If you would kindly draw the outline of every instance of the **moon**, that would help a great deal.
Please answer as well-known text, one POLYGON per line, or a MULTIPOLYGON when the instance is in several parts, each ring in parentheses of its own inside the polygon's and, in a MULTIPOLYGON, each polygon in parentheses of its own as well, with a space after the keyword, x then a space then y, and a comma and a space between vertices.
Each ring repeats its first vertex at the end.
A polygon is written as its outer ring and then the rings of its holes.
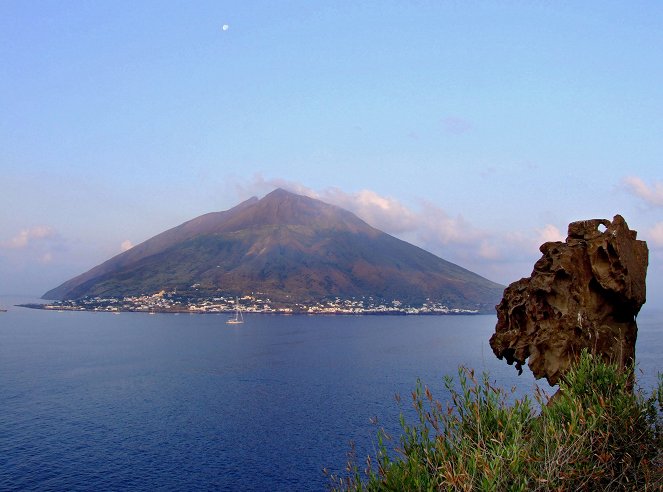
POLYGON ((228 31, 229 27, 229 25, 228 24, 224 24, 222 27, 223 32, 224 31, 228 31))

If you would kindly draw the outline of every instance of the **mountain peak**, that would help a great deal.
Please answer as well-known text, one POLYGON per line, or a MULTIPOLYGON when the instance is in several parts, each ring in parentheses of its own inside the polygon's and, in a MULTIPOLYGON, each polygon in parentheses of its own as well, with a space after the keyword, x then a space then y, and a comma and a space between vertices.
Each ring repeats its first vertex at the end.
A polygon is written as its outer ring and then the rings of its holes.
POLYGON ((327 204, 309 196, 295 193, 282 188, 277 188, 264 196, 259 202, 264 202, 273 205, 283 203, 292 203, 299 207, 318 207, 323 206, 332 207, 332 205, 327 204))
POLYGON ((371 227, 351 212, 310 197, 294 193, 281 188, 277 188, 257 201, 244 208, 242 212, 229 219, 225 226, 240 229, 248 227, 265 226, 304 226, 322 229, 361 231, 366 234, 372 234, 379 232, 371 227))
POLYGON ((300 206, 305 206, 316 200, 304 195, 300 195, 281 188, 276 188, 276 189, 265 195, 258 203, 269 204, 273 206, 283 203, 289 202, 296 203, 300 206))
POLYGON ((263 197, 263 198, 272 197, 277 197, 282 198, 280 197, 295 196, 304 196, 302 195, 298 195, 283 188, 279 187, 278 187, 263 197))

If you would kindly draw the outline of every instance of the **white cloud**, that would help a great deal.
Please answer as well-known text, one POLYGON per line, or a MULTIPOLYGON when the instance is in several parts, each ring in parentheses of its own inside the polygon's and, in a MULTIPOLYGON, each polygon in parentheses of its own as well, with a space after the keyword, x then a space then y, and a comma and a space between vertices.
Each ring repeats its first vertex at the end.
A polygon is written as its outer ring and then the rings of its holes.
POLYGON ((655 207, 663 206, 663 182, 655 182, 650 186, 645 183, 642 179, 636 176, 627 176, 622 181, 627 190, 640 198, 648 204, 655 207))
POLYGON ((648 239, 654 246, 659 247, 663 247, 663 222, 657 222, 652 228, 648 230, 648 239))
MULTIPOLYGON (((6 257, 16 272, 25 272, 39 268, 44 272, 51 271, 62 258, 61 252, 66 250, 66 244, 54 228, 44 225, 39 225, 22 229, 11 238, 0 242, 0 255, 6 257)), ((15 273, 20 276, 24 273, 15 273)))
POLYGON ((419 236, 428 242, 437 242, 443 245, 454 244, 468 245, 478 242, 487 238, 488 232, 476 228, 460 215, 453 217, 440 207, 427 201, 423 201, 417 214, 417 229, 420 231, 419 236))
POLYGON ((551 224, 547 224, 542 230, 537 230, 538 236, 538 242, 542 244, 546 242, 564 241, 565 237, 558 228, 551 224))
POLYGON ((54 238, 56 235, 56 231, 52 228, 48 226, 34 226, 34 227, 23 229, 17 235, 6 241, 0 243, 1 247, 9 249, 22 249, 26 248, 33 243, 41 240, 54 238))
POLYGON ((124 252, 134 247, 134 245, 129 239, 125 240, 120 244, 120 248, 121 252, 124 252))
POLYGON ((405 233, 416 229, 419 219, 415 213, 396 200, 390 197, 384 197, 373 191, 365 189, 355 193, 347 193, 337 188, 330 188, 319 193, 316 197, 326 202, 351 211, 368 223, 375 227, 393 234, 405 233))
POLYGON ((348 193, 336 188, 330 188, 318 193, 313 193, 314 197, 351 211, 374 227, 399 237, 434 253, 450 261, 466 266, 470 264, 501 259, 502 255, 499 245, 501 241, 489 232, 477 228, 461 216, 453 216, 440 207, 428 201, 420 201, 416 207, 409 207, 394 198, 381 195, 374 191, 365 189, 354 193, 348 193))
POLYGON ((498 260, 502 258, 502 254, 498 247, 494 243, 486 241, 482 241, 478 253, 479 257, 486 260, 498 260))

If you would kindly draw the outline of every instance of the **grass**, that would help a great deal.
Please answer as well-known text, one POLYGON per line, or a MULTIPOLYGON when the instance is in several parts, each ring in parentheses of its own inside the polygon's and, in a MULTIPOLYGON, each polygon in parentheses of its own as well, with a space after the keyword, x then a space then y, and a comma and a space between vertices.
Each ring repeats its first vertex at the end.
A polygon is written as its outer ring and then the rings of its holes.
POLYGON ((513 394, 493 385, 486 373, 478 378, 472 370, 461 367, 458 372, 459 386, 454 385, 453 378, 445 377, 445 386, 450 395, 450 405, 443 406, 420 381, 411 396, 417 417, 415 424, 407 423, 401 413, 402 434, 395 448, 390 437, 382 429, 378 434, 378 455, 366 458, 366 464, 361 471, 355 455, 351 451, 345 473, 330 475, 330 488, 334 490, 501 491, 558 490, 619 490, 658 491, 663 489, 663 375, 659 374, 658 386, 649 397, 631 389, 631 371, 624 371, 615 365, 605 363, 584 351, 578 362, 560 383, 560 390, 551 400, 538 390, 533 398, 512 399, 513 394))

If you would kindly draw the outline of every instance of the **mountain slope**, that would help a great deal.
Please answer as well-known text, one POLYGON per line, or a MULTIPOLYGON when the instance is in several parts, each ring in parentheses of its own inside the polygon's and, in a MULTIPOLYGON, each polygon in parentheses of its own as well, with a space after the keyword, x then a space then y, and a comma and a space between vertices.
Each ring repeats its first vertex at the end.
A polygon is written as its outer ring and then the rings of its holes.
POLYGON ((503 287, 426 251, 373 228, 350 212, 314 199, 277 189, 260 200, 253 198, 227 211, 203 215, 158 235, 46 293, 46 299, 74 299, 86 296, 114 296, 150 293, 165 289, 188 290, 195 284, 199 292, 211 294, 219 292, 236 295, 259 291, 281 302, 308 302, 331 296, 343 297, 366 296, 388 300, 396 299, 416 305, 427 298, 445 303, 450 307, 475 308, 490 312, 501 297, 503 287))

